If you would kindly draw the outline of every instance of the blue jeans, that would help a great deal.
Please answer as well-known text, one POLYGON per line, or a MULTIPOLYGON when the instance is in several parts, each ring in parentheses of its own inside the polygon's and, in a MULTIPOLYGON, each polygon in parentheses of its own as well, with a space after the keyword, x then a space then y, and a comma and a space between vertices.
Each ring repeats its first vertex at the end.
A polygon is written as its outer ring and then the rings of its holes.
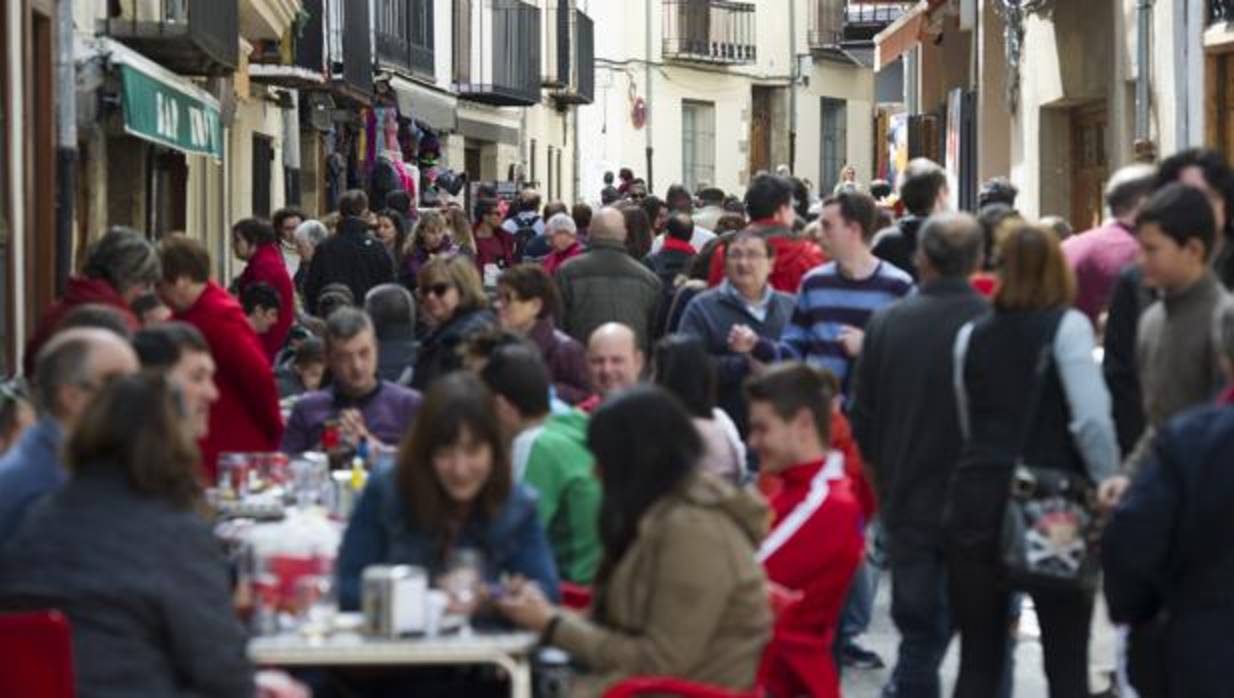
POLYGON ((900 698, 939 698, 941 694, 939 669, 953 634, 947 596, 945 560, 941 537, 924 535, 914 531, 902 531, 890 536, 889 561, 892 589, 891 616, 901 636, 896 664, 890 682, 884 690, 884 696, 900 698))

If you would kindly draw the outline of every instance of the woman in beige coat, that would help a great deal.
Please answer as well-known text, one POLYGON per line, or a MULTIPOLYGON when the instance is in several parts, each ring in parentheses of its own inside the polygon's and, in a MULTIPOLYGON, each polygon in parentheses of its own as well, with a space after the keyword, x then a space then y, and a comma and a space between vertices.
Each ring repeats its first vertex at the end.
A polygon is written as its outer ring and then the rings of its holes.
POLYGON ((600 696, 608 686, 629 676, 666 675, 741 691, 752 688, 772 623, 764 574, 754 555, 767 527, 769 513, 760 498, 701 471, 697 466, 704 447, 685 410, 676 399, 658 388, 642 387, 609 400, 592 417, 588 436, 605 492, 600 518, 601 537, 605 549, 589 617, 554 609, 535 586, 515 580, 499 605, 514 623, 543 634, 545 641, 566 651, 590 671, 576 682, 572 696, 600 696))

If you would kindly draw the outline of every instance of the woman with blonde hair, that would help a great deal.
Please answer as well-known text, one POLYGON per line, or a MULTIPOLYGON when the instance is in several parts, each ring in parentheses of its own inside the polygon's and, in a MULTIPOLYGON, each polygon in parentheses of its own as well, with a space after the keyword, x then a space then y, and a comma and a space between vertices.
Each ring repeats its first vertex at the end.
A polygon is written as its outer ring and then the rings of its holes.
POLYGON ((476 253, 476 248, 472 226, 465 211, 457 206, 447 208, 446 217, 450 227, 454 244, 463 252, 473 258, 476 253))
POLYGON ((452 239, 446 216, 434 209, 421 213, 413 234, 406 241, 403 253, 403 263, 399 269, 399 281, 413 291, 417 288, 417 275, 428 262, 435 258, 452 256, 460 253, 460 248, 452 239))
POLYGON ((463 366, 457 350, 461 343, 473 334, 494 329, 498 323, 489 308, 489 301, 479 274, 471 260, 461 254, 449 257, 437 257, 428 262, 417 276, 417 291, 422 316, 430 328, 429 334, 422 340, 412 383, 415 389, 423 391, 437 378, 463 366))

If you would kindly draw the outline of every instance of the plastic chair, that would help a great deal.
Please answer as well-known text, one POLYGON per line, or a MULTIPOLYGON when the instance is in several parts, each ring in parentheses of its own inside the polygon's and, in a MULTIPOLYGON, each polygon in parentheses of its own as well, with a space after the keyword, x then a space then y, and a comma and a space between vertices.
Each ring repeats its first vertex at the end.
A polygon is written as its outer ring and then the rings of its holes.
POLYGON ((72 698, 74 694, 74 678, 70 627, 67 619, 59 611, 41 611, 28 613, 0 615, 0 696, 21 696, 25 698, 72 698))

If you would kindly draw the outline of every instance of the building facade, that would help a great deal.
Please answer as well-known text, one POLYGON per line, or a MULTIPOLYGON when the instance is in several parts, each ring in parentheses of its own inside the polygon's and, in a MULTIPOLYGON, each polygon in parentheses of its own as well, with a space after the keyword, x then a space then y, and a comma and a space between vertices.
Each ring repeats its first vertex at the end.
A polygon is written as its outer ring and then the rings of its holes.
MULTIPOLYGON (((954 176, 955 204, 972 209, 979 183, 996 176, 1008 177, 1021 191, 1016 207, 1027 216, 1061 215, 1078 230, 1090 228, 1105 216, 1101 195, 1106 179, 1116 169, 1135 160, 1147 160, 1206 142, 1203 91, 1187 88, 1204 82, 1201 34, 1209 24, 1209 8, 1223 3, 1191 0, 1097 0, 1081 3, 1052 0, 925 0, 877 37, 876 69, 903 65, 908 120, 914 124, 907 155, 934 157, 954 176)), ((879 146, 894 149, 894 142, 879 146)))
POLYGON ((879 30, 900 14, 905 3, 840 0, 761 0, 743 3, 724 0, 640 0, 620 3, 593 3, 597 25, 603 27, 596 42, 596 102, 579 110, 580 127, 587 136, 580 144, 582 188, 588 201, 598 198, 604 173, 628 166, 661 193, 669 184, 680 183, 695 191, 700 184, 714 184, 729 192, 741 194, 753 173, 786 165, 797 175, 823 188, 835 182, 844 164, 854 165, 862 182, 874 176, 875 81, 872 67, 872 30, 862 36, 862 19, 868 16, 879 30))

